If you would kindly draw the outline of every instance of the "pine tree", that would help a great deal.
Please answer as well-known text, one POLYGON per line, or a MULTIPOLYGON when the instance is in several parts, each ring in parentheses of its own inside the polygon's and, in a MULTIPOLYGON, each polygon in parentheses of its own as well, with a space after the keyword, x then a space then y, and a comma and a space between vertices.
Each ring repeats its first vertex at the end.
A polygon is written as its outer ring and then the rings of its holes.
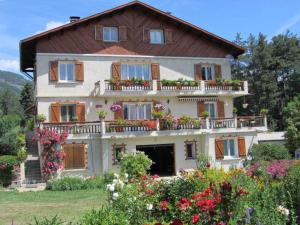
POLYGON ((21 92, 20 97, 20 104, 22 105, 24 113, 25 118, 27 118, 27 119, 32 117, 32 112, 28 109, 33 106, 34 102, 33 91, 33 87, 32 83, 29 83, 29 82, 25 84, 21 92))

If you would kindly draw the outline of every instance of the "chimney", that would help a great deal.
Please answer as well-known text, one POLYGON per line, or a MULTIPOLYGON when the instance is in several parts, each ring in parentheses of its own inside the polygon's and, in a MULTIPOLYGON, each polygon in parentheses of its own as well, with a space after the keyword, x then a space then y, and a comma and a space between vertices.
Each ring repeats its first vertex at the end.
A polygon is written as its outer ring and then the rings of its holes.
POLYGON ((78 21, 80 18, 79 16, 70 16, 69 19, 71 23, 74 22, 78 21))

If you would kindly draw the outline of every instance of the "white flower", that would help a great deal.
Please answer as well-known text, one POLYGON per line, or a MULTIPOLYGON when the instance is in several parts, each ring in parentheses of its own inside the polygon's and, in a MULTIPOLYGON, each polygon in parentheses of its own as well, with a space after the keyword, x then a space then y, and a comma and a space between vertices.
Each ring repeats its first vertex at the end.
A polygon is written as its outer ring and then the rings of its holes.
POLYGON ((113 179, 112 183, 113 181, 113 184, 116 184, 120 181, 117 179, 113 179))
POLYGON ((119 195, 116 191, 114 194, 113 192, 112 198, 113 200, 117 200, 119 196, 119 195))
POLYGON ((124 181, 123 183, 120 179, 119 183, 121 190, 124 186, 124 181))
POLYGON ((127 174, 129 173, 125 173, 124 176, 126 179, 127 179, 129 175, 127 174))
POLYGON ((113 192, 115 189, 115 184, 108 184, 107 186, 107 190, 110 190, 108 191, 113 192))
POLYGON ((114 173, 114 176, 117 180, 119 177, 120 176, 116 173, 114 173))
POLYGON ((289 210, 280 205, 280 206, 277 207, 277 211, 286 216, 289 216, 289 210))
POLYGON ((146 206, 147 210, 151 211, 153 208, 153 204, 147 204, 146 206))

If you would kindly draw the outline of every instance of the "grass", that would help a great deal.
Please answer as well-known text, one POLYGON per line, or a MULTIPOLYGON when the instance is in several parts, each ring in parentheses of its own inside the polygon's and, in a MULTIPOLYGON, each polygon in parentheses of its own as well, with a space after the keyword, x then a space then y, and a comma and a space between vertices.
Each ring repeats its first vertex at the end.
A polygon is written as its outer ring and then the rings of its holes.
POLYGON ((90 209, 96 209, 101 207, 105 202, 105 194, 104 190, 95 189, 89 190, 69 191, 65 192, 53 191, 27 192, 22 193, 16 192, 5 192, 0 189, 0 225, 10 225, 13 219, 15 225, 26 225, 29 223, 33 223, 35 215, 38 218, 58 215, 61 218, 66 221, 77 221, 84 212, 90 209))

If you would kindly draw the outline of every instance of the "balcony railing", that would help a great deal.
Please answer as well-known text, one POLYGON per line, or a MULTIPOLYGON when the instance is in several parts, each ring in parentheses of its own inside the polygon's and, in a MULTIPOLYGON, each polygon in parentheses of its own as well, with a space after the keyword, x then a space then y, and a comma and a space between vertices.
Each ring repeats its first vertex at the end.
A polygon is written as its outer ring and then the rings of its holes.
POLYGON ((117 81, 106 80, 105 83, 105 90, 110 91, 148 91, 153 90, 153 82, 151 81, 146 80, 144 81, 140 80, 140 81, 125 80, 117 81))
POLYGON ((241 82, 232 82, 234 81, 228 82, 218 82, 214 80, 210 80, 212 81, 204 81, 205 83, 205 90, 220 91, 244 91, 244 82, 240 81, 241 82))
POLYGON ((52 123, 43 123, 41 126, 50 130, 55 130, 59 133, 63 133, 66 132, 70 134, 99 134, 103 135, 107 133, 110 134, 114 133, 149 132, 153 131, 176 130, 199 130, 203 129, 207 130, 212 129, 227 129, 231 128, 235 129, 248 128, 260 128, 267 129, 267 121, 266 117, 259 116, 259 117, 252 116, 248 117, 220 118, 196 118, 192 119, 192 122, 183 123, 178 121, 168 121, 163 119, 157 120, 128 120, 120 122, 121 121, 107 121, 85 122, 52 123))
POLYGON ((201 90, 201 81, 185 81, 181 82, 169 81, 159 81, 158 83, 158 87, 160 87, 160 90, 165 91, 177 91, 181 90, 186 91, 190 91, 201 90))

